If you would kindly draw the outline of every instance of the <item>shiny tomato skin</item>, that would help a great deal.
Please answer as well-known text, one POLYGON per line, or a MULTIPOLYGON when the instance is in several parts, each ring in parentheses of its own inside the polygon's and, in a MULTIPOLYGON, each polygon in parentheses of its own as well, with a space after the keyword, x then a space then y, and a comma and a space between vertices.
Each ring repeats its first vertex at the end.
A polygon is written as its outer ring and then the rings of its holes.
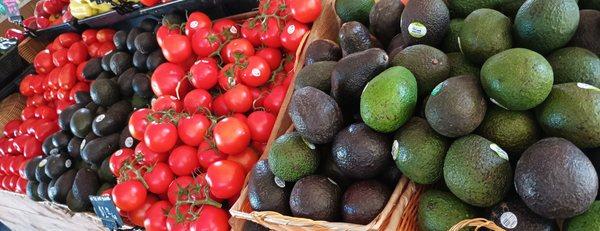
POLYGON ((130 119, 129 117, 128 128, 130 133, 132 137, 138 140, 143 140, 144 134, 144 133, 149 122, 146 118, 152 113, 152 109, 143 108, 137 110, 132 113, 130 119))
POLYGON ((166 62, 160 65, 153 73, 151 79, 151 85, 152 89, 156 96, 169 95, 175 96, 181 99, 189 90, 189 83, 185 78, 185 73, 182 67, 178 65, 171 63, 166 62))
POLYGON ((309 31, 308 26, 304 24, 294 20, 289 20, 283 28, 280 38, 282 46, 289 51, 293 51, 295 52, 298 48, 303 38, 309 31))
POLYGON ((191 146, 182 145, 177 147, 172 150, 168 160, 169 166, 175 175, 181 176, 192 175, 196 169, 200 167, 198 160, 196 155, 197 149, 191 146))
POLYGON ((129 180, 118 184, 113 188, 112 195, 112 199, 116 206, 125 212, 132 211, 139 208, 143 205, 146 200, 147 196, 147 191, 144 186, 140 181, 136 180, 129 180))
POLYGON ((247 57, 251 56, 255 54, 255 50, 253 45, 246 39, 235 39, 227 43, 221 52, 221 56, 226 63, 235 63, 236 59, 241 58, 247 57), (240 56, 242 57, 235 57, 240 56))
POLYGON ((170 151, 176 144, 178 140, 177 132, 177 128, 173 123, 167 122, 153 122, 148 125, 144 134, 144 142, 150 150, 155 152, 162 153, 170 151))
POLYGON ((200 113, 204 113, 209 112, 206 110, 210 110, 212 106, 212 97, 210 93, 206 90, 202 89, 194 89, 187 94, 183 100, 183 104, 185 111, 191 114, 200 113))
POLYGON ((148 191, 157 194, 162 194, 167 192, 168 188, 171 183, 175 178, 175 176, 168 164, 159 162, 146 172, 145 172, 143 176, 144 180, 148 183, 148 191))
POLYGON ((250 131, 247 125, 242 121, 234 117, 228 117, 218 122, 215 126, 213 133, 216 146, 220 152, 231 155, 237 154, 243 151, 249 145, 251 138, 250 131))
POLYGON ((251 133, 253 141, 263 142, 267 142, 275 123, 276 116, 271 113, 264 111, 255 111, 250 114, 247 119, 247 123, 251 133))
POLYGON ((198 219, 190 223, 190 231, 227 231, 231 229, 228 222, 229 218, 228 212, 227 212, 221 208, 218 208, 211 205, 205 205, 200 208, 198 219))
POLYGON ((182 141, 184 143, 191 146, 198 146, 206 137, 207 132, 211 125, 210 121, 205 115, 199 114, 193 114, 193 115, 181 118, 178 123, 178 133, 179 137, 182 141))
POLYGON ((143 227, 148 231, 166 231, 166 226, 167 212, 171 209, 172 205, 168 201, 162 200, 154 203, 146 212, 143 227))
POLYGON ((205 176, 207 182, 210 187, 211 194, 218 198, 223 199, 227 199, 235 196, 239 194, 243 186, 245 177, 245 172, 243 166, 233 161, 227 160, 222 160, 214 163, 207 169, 206 178, 205 176))

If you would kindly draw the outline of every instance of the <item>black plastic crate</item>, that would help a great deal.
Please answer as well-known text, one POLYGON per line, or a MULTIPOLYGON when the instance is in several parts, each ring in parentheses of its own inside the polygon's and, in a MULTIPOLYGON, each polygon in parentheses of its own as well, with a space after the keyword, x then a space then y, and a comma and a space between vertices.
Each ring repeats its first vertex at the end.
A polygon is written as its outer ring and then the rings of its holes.
POLYGON ((78 21, 74 19, 73 21, 57 25, 52 26, 44 29, 38 30, 33 33, 36 36, 40 39, 46 41, 51 41, 59 35, 66 32, 77 32, 81 30, 81 26, 76 22, 78 21))
POLYGON ((3 66, 0 69, 0 86, 4 86, 1 84, 9 82, 12 77, 17 74, 23 71, 27 65, 26 61, 20 56, 18 51, 18 47, 19 46, 15 45, 5 54, 0 58, 0 66, 3 66))
POLYGON ((17 75, 13 75, 13 77, 6 80, 9 80, 5 82, 0 86, 4 86, 0 89, 0 101, 5 98, 12 94, 17 92, 19 90, 19 86, 22 79, 26 76, 30 74, 35 73, 35 70, 31 64, 30 66, 23 70, 17 75))

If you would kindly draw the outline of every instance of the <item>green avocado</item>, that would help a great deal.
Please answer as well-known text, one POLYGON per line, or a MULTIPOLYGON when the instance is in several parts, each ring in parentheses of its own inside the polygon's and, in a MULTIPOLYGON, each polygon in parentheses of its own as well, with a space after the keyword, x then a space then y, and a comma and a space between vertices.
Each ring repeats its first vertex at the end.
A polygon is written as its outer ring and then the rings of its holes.
POLYGON ((305 176, 312 174, 317 170, 319 159, 318 154, 313 145, 306 142, 298 132, 291 132, 283 135, 276 139, 269 151, 268 160, 270 168, 274 175, 285 181, 294 182, 305 176))
POLYGON ((498 11, 490 9, 479 9, 474 11, 465 18, 464 23, 459 33, 459 43, 460 49, 467 59, 474 63, 481 64, 485 62, 490 57, 505 50, 512 48, 511 21, 510 19, 498 11))
POLYGON ((424 192, 419 199, 417 219, 420 230, 425 231, 446 231, 459 222, 463 220, 474 218, 476 217, 476 212, 474 208, 458 199, 458 198, 450 193, 432 189, 431 189, 424 192))
POLYGON ((583 48, 575 47, 567 47, 555 51, 546 58, 552 67, 554 74, 554 83, 556 84, 572 82, 579 82, 589 84, 600 88, 600 60, 597 55, 583 48))

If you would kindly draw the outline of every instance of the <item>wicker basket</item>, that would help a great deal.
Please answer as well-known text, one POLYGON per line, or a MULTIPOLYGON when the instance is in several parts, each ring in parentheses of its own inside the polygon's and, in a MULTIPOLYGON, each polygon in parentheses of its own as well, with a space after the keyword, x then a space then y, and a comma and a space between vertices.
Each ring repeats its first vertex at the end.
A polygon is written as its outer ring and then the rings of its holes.
POLYGON ((5 125, 9 122, 16 119, 20 119, 21 112, 25 106, 25 97, 17 93, 16 93, 9 96, 0 102, 0 131, 3 131, 5 125))

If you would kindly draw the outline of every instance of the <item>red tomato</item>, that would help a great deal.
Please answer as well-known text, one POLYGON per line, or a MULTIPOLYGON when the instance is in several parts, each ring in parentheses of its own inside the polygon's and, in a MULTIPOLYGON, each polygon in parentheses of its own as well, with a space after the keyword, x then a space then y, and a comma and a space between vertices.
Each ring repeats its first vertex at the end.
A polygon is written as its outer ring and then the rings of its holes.
POLYGON ((153 122, 148 125, 144 134, 144 142, 149 149, 155 152, 160 152, 158 153, 166 152, 172 149, 176 144, 178 139, 177 134, 177 130, 176 126, 169 122, 153 122))
POLYGON ((43 1, 42 6, 43 11, 50 15, 59 14, 62 9, 62 5, 59 1, 45 0, 47 1, 43 1))
POLYGON ((200 59, 190 69, 190 75, 189 79, 191 84, 196 88, 202 89, 209 90, 215 86, 218 81, 219 69, 217 65, 209 60, 200 59))
POLYGON ((255 50, 253 45, 246 39, 235 39, 231 41, 225 45, 221 52, 221 56, 224 62, 229 63, 235 63, 236 60, 246 58, 255 54, 255 50))
POLYGON ((52 59, 52 55, 50 51, 46 49, 40 52, 35 56, 34 61, 34 66, 35 68, 37 73, 41 73, 44 74, 48 73, 53 70, 55 66, 54 65, 52 59))
POLYGON ((61 46, 65 48, 68 48, 73 44, 81 40, 82 39, 80 35, 76 33, 72 32, 65 32, 67 33, 63 33, 58 36, 57 39, 61 46))
POLYGON ((43 29, 46 28, 50 26, 50 21, 48 19, 39 17, 37 18, 36 19, 36 24, 39 29, 43 29))
POLYGON ((233 161, 243 166, 246 173, 250 171, 259 159, 259 155, 251 148, 249 147, 241 153, 236 155, 228 155, 227 160, 233 161))
POLYGON ((77 65, 84 62, 89 59, 89 56, 88 51, 86 45, 82 42, 76 42, 69 48, 68 53, 68 60, 74 64, 77 65))
POLYGON ((207 141, 203 141, 200 145, 197 154, 199 162, 202 168, 205 170, 213 163, 217 161, 226 159, 228 155, 220 153, 219 151, 208 142, 207 141))
POLYGON ((175 178, 174 174, 168 165, 159 161, 156 165, 152 166, 149 170, 144 173, 143 177, 148 185, 148 191, 157 194, 161 194, 166 193, 170 184, 175 178))
POLYGON ((250 114, 247 119, 247 122, 251 135, 253 141, 263 142, 267 142, 275 123, 276 116, 271 113, 263 111, 255 111, 250 114))
POLYGON ((236 23, 236 22, 230 19, 220 19, 216 21, 215 21, 213 25, 213 31, 219 35, 219 36, 223 41, 231 39, 238 38, 239 36, 239 27, 236 23))
POLYGON ((53 120, 57 119, 57 115, 53 109, 45 105, 40 105, 40 106, 36 108, 35 115, 36 118, 44 119, 53 120))
POLYGON ((28 181, 25 179, 21 178, 17 178, 15 189, 15 192, 19 193, 24 194, 26 193, 26 189, 28 181))
POLYGON ((141 0, 140 3, 145 6, 149 7, 157 5, 160 1, 158 0, 141 0))
POLYGON ((152 89, 156 96, 169 95, 176 96, 182 99, 189 90, 189 85, 188 81, 183 81, 187 79, 185 79, 185 73, 183 69, 179 66, 175 64, 166 62, 160 65, 153 73, 151 79, 151 85, 152 89))
POLYGON ((21 165, 25 160, 26 159, 22 156, 15 156, 11 161, 9 164, 9 172, 14 175, 19 175, 19 169, 21 165))
POLYGON ((239 84, 228 90, 224 95, 224 99, 228 109, 233 112, 237 112, 242 113, 246 112, 252 108, 253 99, 251 90, 247 86, 239 84))
POLYGON ((49 88, 54 90, 58 90, 60 88, 58 85, 58 74, 60 73, 61 69, 62 68, 54 68, 49 74, 47 83, 49 88))
POLYGON ((262 31, 260 37, 261 42, 268 47, 277 48, 281 47, 281 43, 280 39, 281 29, 282 26, 276 18, 268 18, 266 22, 266 30, 262 31))
POLYGON ((38 106, 43 104, 46 103, 43 95, 39 94, 37 94, 32 96, 27 99, 27 103, 26 106, 38 106))
POLYGON ((146 213, 153 204, 158 200, 156 197, 157 196, 149 195, 146 198, 145 202, 138 208, 134 210, 127 213, 128 218, 134 225, 139 226, 143 226, 146 213))
POLYGON ((19 91, 22 95, 26 96, 30 96, 34 94, 32 82, 33 82, 33 75, 26 75, 21 81, 19 85, 19 91))
POLYGON ((101 57, 106 55, 110 53, 117 48, 115 46, 113 43, 113 42, 110 41, 108 42, 101 43, 101 44, 97 52, 98 57, 101 57))
POLYGON ((29 138, 31 139, 26 140, 24 145, 23 152, 23 156, 26 158, 30 158, 38 156, 41 156, 43 153, 41 147, 42 143, 33 137, 29 138))
POLYGON ((243 22, 241 29, 241 36, 251 42, 252 45, 256 47, 261 45, 260 35, 261 33, 261 27, 259 23, 253 23, 252 24, 250 20, 243 22))
POLYGON ((21 120, 26 120, 35 116, 35 106, 26 106, 23 110, 21 114, 21 120))
POLYGON ((271 93, 266 96, 264 100, 263 104, 267 111, 276 114, 278 114, 282 104, 285 98, 286 92, 286 87, 282 86, 277 86, 272 89, 271 93))
POLYGON ((121 210, 126 212, 135 210, 139 208, 143 205, 146 200, 147 196, 147 191, 144 186, 140 181, 136 180, 129 180, 118 184, 113 188, 112 195, 112 199, 116 206, 121 210))
POLYGON ((193 221, 190 225, 190 231, 227 231, 231 229, 228 222, 229 218, 228 214, 225 210, 209 205, 205 205, 200 208, 199 214, 197 220, 193 221))
POLYGON ((271 70, 276 70, 279 66, 281 64, 282 58, 282 54, 280 50, 273 48, 266 47, 266 48, 261 49, 256 52, 256 55, 261 57, 265 59, 268 63, 271 70))
POLYGON ((123 148, 118 150, 111 155, 109 159, 109 168, 113 174, 117 177, 119 177, 121 172, 121 169, 126 161, 129 160, 133 161, 134 151, 131 149, 127 148, 123 148))
POLYGON ((192 146, 197 146, 204 140, 208 130, 211 125, 210 120, 205 116, 201 114, 193 114, 193 115, 181 118, 178 123, 178 134, 180 139, 186 144, 192 146))
POLYGON ((67 89, 71 89, 77 83, 76 74, 77 65, 70 63, 68 63, 64 65, 64 66, 60 71, 58 75, 58 84, 60 88, 67 89))
POLYGON ((303 38, 310 30, 307 25, 294 20, 291 20, 286 23, 280 36, 282 46, 290 51, 296 51, 298 48, 303 38))
POLYGON ((225 102, 225 97, 222 95, 217 95, 219 96, 215 97, 211 107, 211 111, 216 115, 218 116, 222 116, 227 114, 230 112, 225 102))
POLYGON ((112 29, 108 29, 104 28, 106 29, 100 29, 96 34, 96 38, 98 42, 103 43, 108 42, 112 42, 114 34, 116 33, 116 31, 112 29))
POLYGON ((94 29, 88 29, 84 31, 83 31, 81 36, 83 41, 86 45, 90 45, 98 42, 97 35, 97 33, 98 31, 94 29))
POLYGON ((183 106, 181 101, 177 99, 177 97, 169 95, 163 95, 156 98, 157 99, 152 102, 152 110, 156 112, 165 111, 171 110, 171 109, 177 112, 181 112, 183 110, 183 106))
POLYGON ((68 100, 69 94, 69 90, 65 89, 61 89, 63 88, 59 89, 58 89, 56 93, 56 98, 61 101, 68 100))
POLYGON ((141 164, 148 165, 152 165, 159 162, 166 162, 168 158, 169 153, 165 152, 163 153, 155 152, 149 149, 144 143, 145 142, 141 142, 139 143, 138 143, 134 151, 136 155, 141 155, 142 157, 141 164))
POLYGON ((16 120, 12 120, 5 124, 3 132, 3 135, 10 138, 14 138, 17 134, 18 129, 22 122, 21 120, 15 119, 16 120))
POLYGON ((245 177, 245 172, 243 166, 233 161, 227 160, 222 160, 212 164, 207 170, 206 177, 207 182, 210 187, 210 191, 216 198, 227 199, 231 197, 236 196, 241 190, 243 186, 245 177))
POLYGON ((166 230, 169 231, 189 231, 190 227, 190 223, 191 222, 187 221, 192 219, 192 214, 190 214, 190 205, 184 204, 185 205, 177 206, 173 206, 170 210, 167 216, 166 223, 166 230), (180 216, 181 220, 175 218, 180 216))
POLYGON ((163 44, 162 48, 162 52, 166 60, 173 63, 180 63, 184 62, 190 58, 192 54, 192 50, 189 38, 183 35, 177 34, 172 34, 167 37, 168 42, 163 44))
POLYGON ((164 26, 160 26, 158 30, 157 28, 156 34, 157 42, 161 48, 162 48, 167 38, 167 36, 181 33, 179 29, 180 28, 170 28, 166 25, 162 25, 164 26))
POLYGON ((169 186, 167 194, 168 198, 170 202, 174 203, 178 200, 186 200, 190 199, 195 200, 199 200, 204 199, 204 193, 202 187, 206 186, 206 182, 204 178, 204 174, 203 173, 199 175, 194 179, 194 178, 190 176, 182 176, 175 179, 169 186), (190 190, 195 187, 197 189, 190 190), (188 193, 181 193, 186 191, 188 193), (193 187, 187 187, 191 185, 193 187))
POLYGON ((162 200, 154 203, 146 212, 144 222, 144 228, 148 231, 166 231, 166 227, 167 213, 171 208, 171 204, 167 201, 162 200))
POLYGON ((55 132, 59 130, 58 124, 54 121, 47 121, 36 124, 35 125, 32 129, 36 139, 41 142, 42 142, 49 136, 55 132))
POLYGON ((201 12, 192 12, 188 17, 188 19, 185 25, 185 34, 190 37, 197 31, 202 28, 204 28, 211 29, 212 25, 212 22, 209 17, 205 14, 201 12))
POLYGON ((259 56, 250 56, 246 62, 246 67, 241 70, 240 74, 240 78, 243 83, 249 86, 253 87, 257 87, 262 85, 266 83, 270 79, 271 75, 271 71, 270 64, 263 58, 259 56))
POLYGON ((198 113, 202 113, 207 111, 204 110, 210 110, 212 105, 212 97, 208 91, 203 89, 195 89, 187 93, 183 101, 183 104, 186 111, 191 114, 198 113))
POLYGON ((87 46, 87 50, 91 58, 92 57, 100 57, 99 52, 101 45, 101 43, 96 43, 98 42, 91 44, 87 46))
POLYGON ((128 123, 128 128, 130 133, 132 137, 138 140, 142 140, 144 135, 144 133, 149 122, 148 123, 147 117, 151 112, 152 114, 152 110, 145 108, 141 108, 143 109, 139 109, 132 113, 128 123))
POLYGON ((52 53, 52 59, 53 65, 57 67, 61 67, 67 63, 68 62, 67 55, 67 50, 61 49, 62 50, 58 50, 52 53))
POLYGON ((76 93, 81 91, 85 92, 89 92, 90 87, 87 83, 83 82, 77 82, 71 89, 69 93, 69 101, 74 102, 75 100, 75 95, 76 93))
POLYGON ((220 152, 232 155, 237 154, 241 152, 249 145, 251 137, 250 132, 248 126, 244 122, 239 119, 233 117, 229 117, 224 119, 220 121, 215 125, 214 132, 214 138, 216 146, 220 152))
POLYGON ((194 52, 199 57, 209 57, 218 50, 222 42, 218 34, 214 33, 210 28, 200 28, 196 30, 191 38, 191 45, 194 52))
POLYGON ((168 162, 170 167, 173 172, 174 173, 179 176, 191 175, 196 169, 200 167, 196 154, 197 150, 193 147, 185 145, 181 145, 172 150, 168 162))
POLYGON ((228 90, 240 82, 239 78, 241 69, 237 66, 232 63, 229 63, 224 66, 220 71, 218 77, 218 82, 220 87, 224 90, 228 90))
POLYGON ((287 15, 285 14, 281 14, 280 9, 283 4, 284 4, 284 0, 261 0, 259 4, 259 8, 258 9, 260 13, 268 14, 272 14, 279 13, 276 15, 287 15))
POLYGON ((289 6, 292 17, 296 20, 302 23, 309 23, 313 22, 318 18, 321 13, 322 8, 322 4, 321 0, 288 0, 287 5, 289 6))
POLYGON ((85 67, 86 63, 87 65, 87 60, 86 62, 84 62, 78 65, 76 71, 76 76, 79 81, 88 81, 83 75, 83 71, 85 67))

